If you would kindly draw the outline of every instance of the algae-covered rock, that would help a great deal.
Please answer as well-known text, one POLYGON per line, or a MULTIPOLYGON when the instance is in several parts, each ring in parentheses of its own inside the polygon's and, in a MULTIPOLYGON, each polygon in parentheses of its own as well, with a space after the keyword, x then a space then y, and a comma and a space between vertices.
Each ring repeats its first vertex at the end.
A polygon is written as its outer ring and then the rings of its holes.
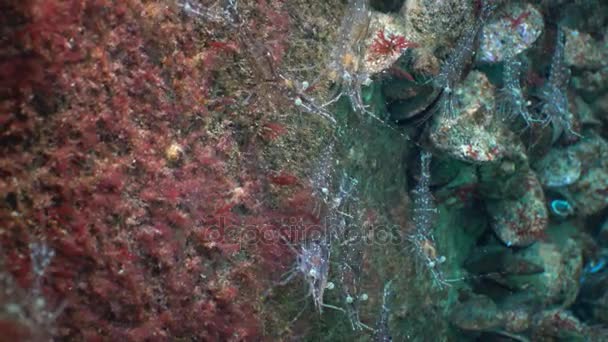
POLYGON ((564 28, 566 39, 564 54, 566 64, 578 68, 597 70, 608 65, 608 36, 605 36, 604 40, 602 41, 595 40, 589 33, 582 32, 572 29, 564 28))
POLYGON ((406 23, 406 28, 414 40, 426 48, 430 51, 434 51, 439 47, 450 47, 462 34, 467 27, 473 23, 474 19, 474 7, 472 2, 457 0, 406 0, 401 10, 401 15, 404 19, 406 23))
POLYGON ((575 301, 579 288, 579 277, 581 273, 582 265, 582 253, 578 244, 572 238, 565 238, 561 239, 556 239, 550 242, 540 241, 517 254, 535 264, 542 266, 545 271, 541 274, 509 278, 509 284, 520 287, 524 287, 529 291, 535 295, 536 304, 545 305, 549 305, 553 304, 567 306, 571 305, 575 301))
POLYGON ((575 183, 580 177, 582 170, 582 164, 579 158, 572 150, 564 149, 554 148, 545 156, 533 165, 533 166, 542 185, 548 187, 559 187, 569 185, 575 183))
POLYGON ((568 188, 568 192, 573 201, 576 208, 584 215, 590 215, 599 212, 608 206, 608 169, 597 167, 589 170, 581 176, 580 180, 568 188))
POLYGON ((363 72, 372 75, 388 69, 391 65, 397 61, 406 48, 417 47, 417 44, 409 40, 406 36, 405 29, 402 21, 395 17, 387 14, 374 12, 371 16, 367 37, 364 43, 366 48, 363 60, 363 72))
MULTIPOLYGON (((584 96, 585 100, 592 102, 595 100, 596 104, 601 104, 601 98, 608 86, 608 68, 601 68, 598 70, 582 70, 574 75, 573 74, 571 85, 578 94, 584 96)), ((600 106, 601 109, 605 109, 600 106)))
POLYGON ((608 206, 608 149, 608 143, 598 134, 586 131, 584 137, 579 142, 564 149, 554 148, 544 157, 533 164, 534 169, 538 171, 539 178, 544 186, 552 188, 568 199, 581 215, 596 214, 608 206))
POLYGON ((467 300, 466 301, 457 303, 452 309, 450 315, 450 319, 451 323, 464 330, 478 331, 491 330, 499 327, 503 322, 503 316, 499 311, 497 305, 488 297, 482 295, 478 295, 467 300))
POLYGON ((456 47, 458 40, 475 26, 475 8, 472 2, 468 1, 452 0, 406 0, 399 13, 406 23, 406 29, 410 37, 419 44, 420 48, 416 49, 413 55, 413 70, 418 73, 429 76, 438 75, 441 63, 456 47))
POLYGON ((454 90, 453 108, 448 111, 441 111, 434 117, 429 136, 432 144, 439 150, 456 159, 475 163, 496 162, 507 156, 520 156, 525 159, 521 144, 516 136, 508 130, 504 124, 497 117, 494 110, 494 88, 483 73, 476 71, 472 71, 460 86, 454 90))
POLYGON ((519 333, 527 330, 530 325, 531 315, 530 311, 523 307, 519 307, 517 308, 511 308, 503 310, 503 315, 505 318, 505 330, 514 333, 519 333))
POLYGON ((592 131, 585 131, 583 134, 583 138, 576 144, 570 146, 570 147, 581 161, 585 168, 602 167, 608 163, 608 142, 600 135, 592 131))
POLYGON ((438 47, 451 46, 461 35, 469 24, 473 23, 475 11, 472 2, 456 0, 439 1, 429 0, 406 0, 401 10, 401 15, 404 17, 407 24, 407 28, 411 33, 413 38, 422 45, 433 51, 438 47))
POLYGON ((532 46, 536 41, 543 31, 544 27, 543 17, 538 9, 530 4, 519 2, 511 2, 504 7, 500 14, 492 18, 483 28, 482 33, 478 57, 479 61, 489 63, 496 63, 515 56, 532 46))
POLYGON ((512 199, 508 198, 496 200, 490 200, 486 201, 486 207, 491 218, 491 224, 492 228, 501 241, 508 246, 528 246, 542 237, 547 226, 548 216, 545 204, 545 198, 540 183, 533 172, 529 172, 521 181, 525 187, 526 191, 521 198, 512 199))
POLYGON ((535 341, 541 341, 554 340, 555 337, 560 341, 588 341, 585 334, 587 328, 571 313, 563 309, 552 309, 538 313, 533 320, 533 336, 535 341))

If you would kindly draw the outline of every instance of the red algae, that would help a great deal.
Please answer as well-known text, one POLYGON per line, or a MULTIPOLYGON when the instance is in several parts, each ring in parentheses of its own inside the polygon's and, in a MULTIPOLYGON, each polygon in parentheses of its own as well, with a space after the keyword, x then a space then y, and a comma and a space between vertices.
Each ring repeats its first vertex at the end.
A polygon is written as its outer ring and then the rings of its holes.
POLYGON ((297 177, 289 173, 283 171, 278 173, 274 175, 269 176, 270 181, 274 184, 281 186, 289 186, 294 185, 298 183, 298 181, 297 177))
MULTIPOLYGON (((1 117, 0 192, 16 197, 13 207, 1 206, 0 251, 10 267, 7 271, 26 289, 32 281, 27 244, 34 240, 44 241, 56 252, 41 288, 49 301, 66 303, 55 324, 54 339, 139 341, 184 338, 203 341, 226 340, 259 340, 262 335, 262 314, 259 310, 260 294, 271 285, 275 270, 264 265, 277 263, 277 257, 288 255, 287 247, 279 241, 240 240, 245 229, 256 234, 280 233, 282 220, 295 217, 302 222, 310 222, 311 197, 298 199, 298 208, 271 207, 266 199, 268 184, 293 185, 299 182, 295 175, 281 174, 271 177, 252 166, 257 154, 236 138, 247 135, 222 120, 233 115, 234 98, 213 96, 217 74, 224 70, 223 60, 256 54, 257 48, 268 51, 272 70, 282 63, 290 21, 280 3, 261 1, 253 8, 260 17, 245 24, 251 32, 246 39, 232 41, 202 30, 181 15, 179 7, 160 2, 88 0, 29 0, 10 6, 2 15, 10 45, 2 48, 4 58, 0 65, 1 117), (179 142, 179 155, 168 159, 165 152, 174 140, 179 142), (237 172, 231 165, 241 165, 237 172)), ((264 127, 263 133, 251 137, 269 143, 288 132, 286 127, 262 116, 245 115, 239 119, 252 126, 264 127)), ((2 321, 0 331, 24 337, 32 326, 2 321)))
POLYGON ((376 36, 371 45, 370 49, 374 54, 381 55, 387 55, 400 54, 404 49, 412 47, 418 47, 419 45, 415 43, 406 40, 404 36, 390 33, 391 34, 386 35, 383 29, 377 31, 376 36))

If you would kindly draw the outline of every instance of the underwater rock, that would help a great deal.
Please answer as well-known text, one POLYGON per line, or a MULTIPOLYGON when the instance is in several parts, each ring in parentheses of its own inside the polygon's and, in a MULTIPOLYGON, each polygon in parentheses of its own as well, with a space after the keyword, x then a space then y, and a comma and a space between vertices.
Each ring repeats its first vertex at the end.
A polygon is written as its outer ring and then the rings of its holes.
POLYGON ((526 249, 519 252, 518 256, 534 264, 541 266, 544 270, 543 274, 531 275, 525 275, 517 277, 509 277, 507 282, 515 287, 524 288, 534 295, 535 303, 541 305, 549 305, 553 304, 567 306, 571 305, 575 301, 579 288, 579 278, 582 271, 582 252, 578 244, 571 237, 553 242, 548 242, 540 241, 526 249))
POLYGON ((535 242, 538 238, 542 237, 547 226, 548 219, 548 215, 545 204, 545 198, 540 183, 533 172, 529 172, 522 182, 527 191, 519 198, 514 199, 508 198, 496 200, 490 200, 486 201, 486 207, 491 217, 492 227, 499 239, 509 247, 513 246, 520 247, 527 246, 535 242))
POLYGON ((533 168, 537 173, 542 185, 556 191, 567 200, 572 207, 581 215, 589 215, 597 213, 608 206, 608 145, 604 139, 592 131, 585 131, 582 139, 578 142, 565 148, 553 148, 541 159, 533 163, 533 168))
POLYGON ((529 328, 530 324, 531 313, 527 309, 523 307, 513 308, 503 310, 503 315, 505 319, 505 330, 514 333, 519 333, 524 331, 529 328))
POLYGON ((570 29, 563 27, 566 39, 564 54, 566 64, 577 68, 597 70, 608 65, 608 35, 601 42, 594 39, 590 34, 576 30, 570 29))
POLYGON ((608 169, 597 167, 592 169, 591 169, 581 176, 580 180, 568 188, 568 192, 576 208, 584 215, 589 215, 597 213, 608 206, 608 169))
POLYGON ((462 84, 454 90, 455 98, 453 112, 442 111, 436 115, 430 128, 430 141, 437 149, 456 159, 475 163, 494 162, 500 160, 506 156, 516 155, 526 159, 522 146, 517 137, 508 130, 501 120, 497 119, 494 110, 494 88, 482 72, 472 71, 462 84))
POLYGON ((560 341, 586 341, 586 326, 579 321, 573 314, 563 309, 553 309, 541 312, 536 315, 533 320, 534 321, 532 330, 533 340, 536 341, 552 341, 556 338, 560 341))
POLYGON ((541 159, 533 164, 532 168, 536 171, 539 180, 544 187, 559 187, 569 185, 575 183, 580 177, 582 170, 582 163, 575 153, 570 149, 565 149, 553 148, 541 159))
POLYGON ((497 305, 488 297, 481 295, 476 295, 476 296, 465 301, 455 304, 450 313, 450 322, 461 329, 472 331, 484 331, 496 329, 502 325, 504 317, 498 309, 497 305))
POLYGON ((530 4, 518 2, 513 2, 506 5, 500 13, 492 19, 483 27, 478 56, 479 61, 487 63, 496 63, 515 56, 532 46, 544 30, 544 24, 542 14, 535 7, 530 4))
POLYGON ((602 68, 598 70, 581 70, 580 73, 576 73, 572 78, 571 85, 577 93, 582 95, 586 100, 591 102, 596 101, 603 95, 608 86, 608 68, 602 68))
MULTIPOLYGON (((472 30, 476 30, 476 9, 473 3, 469 1, 449 0, 406 0, 399 14, 404 18, 407 32, 414 41, 421 46, 412 53, 412 69, 415 73, 429 77, 434 77, 438 75, 443 61, 458 48, 458 42, 472 30)), ((469 62, 465 61, 460 64, 469 62)))
POLYGON ((405 19, 407 31, 413 40, 430 51, 434 52, 439 48, 451 47, 465 31, 467 27, 474 22, 474 9, 473 2, 457 0, 406 0, 401 9, 400 13, 405 19))
POLYGON ((599 135, 589 131, 585 131, 583 139, 578 143, 569 147, 581 162, 583 171, 578 181, 570 185, 565 189, 560 190, 572 203, 573 206, 583 215, 589 215, 597 213, 608 206, 608 143, 599 135))
MULTIPOLYGON (((528 331, 532 323, 532 318, 535 313, 530 307, 521 304, 513 305, 497 305, 493 300, 486 296, 482 295, 474 295, 474 297, 455 304, 450 313, 450 322, 459 328, 463 330, 480 333, 488 338, 487 341, 528 341, 527 337, 518 334, 528 331)), ((484 337, 479 337, 484 341, 484 337)))
POLYGON ((585 169, 608 166, 608 142, 598 134, 593 131, 583 131, 583 138, 576 144, 570 147, 581 161, 585 169))

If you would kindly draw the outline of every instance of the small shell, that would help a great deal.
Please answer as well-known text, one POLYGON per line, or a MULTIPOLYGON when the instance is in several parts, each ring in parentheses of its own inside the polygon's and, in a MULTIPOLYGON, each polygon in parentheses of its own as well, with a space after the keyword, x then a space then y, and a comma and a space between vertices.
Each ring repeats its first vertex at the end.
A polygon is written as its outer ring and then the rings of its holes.
POLYGON ((177 143, 174 142, 169 145, 165 151, 165 158, 166 158, 168 162, 174 163, 178 162, 181 158, 184 152, 183 148, 177 143))

